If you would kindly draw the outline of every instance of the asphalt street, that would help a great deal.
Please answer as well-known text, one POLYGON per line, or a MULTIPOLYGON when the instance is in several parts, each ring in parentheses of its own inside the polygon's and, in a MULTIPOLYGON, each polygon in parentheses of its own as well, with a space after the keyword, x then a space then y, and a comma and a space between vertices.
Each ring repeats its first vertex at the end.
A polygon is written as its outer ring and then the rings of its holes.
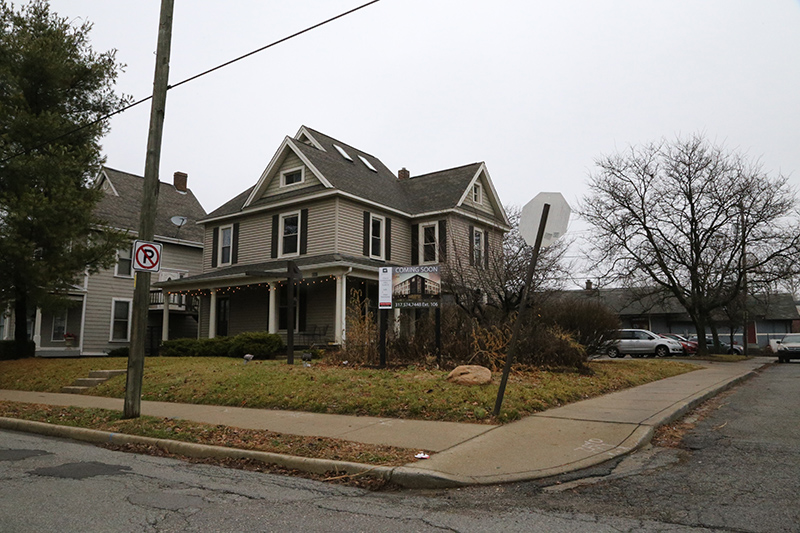
POLYGON ((715 399, 710 414, 685 436, 682 448, 647 448, 592 469, 560 478, 488 488, 476 487, 436 494, 449 497, 455 507, 481 506, 486 509, 522 508, 542 512, 584 513, 602 521, 614 518, 624 518, 658 522, 687 530, 700 530, 772 533, 800 531, 800 371, 800 363, 771 365, 756 376, 715 399))
POLYGON ((76 442, 0 430, 0 532, 57 531, 61 532, 274 531, 423 531, 547 531, 552 532, 603 531, 716 531, 761 532, 800 531, 800 451, 800 363, 770 366, 758 375, 719 397, 713 410, 684 438, 685 448, 648 448, 576 474, 534 482, 444 490, 412 490, 373 492, 302 479, 190 463, 172 459, 117 452, 76 442))

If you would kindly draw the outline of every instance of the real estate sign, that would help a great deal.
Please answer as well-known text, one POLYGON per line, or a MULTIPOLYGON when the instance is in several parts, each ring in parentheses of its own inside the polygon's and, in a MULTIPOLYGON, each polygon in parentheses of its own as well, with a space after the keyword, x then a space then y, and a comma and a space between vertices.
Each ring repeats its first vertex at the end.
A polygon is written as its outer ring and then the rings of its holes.
POLYGON ((438 307, 441 293, 441 282, 440 269, 438 265, 424 266, 394 267, 392 271, 392 306, 400 308, 429 307, 438 307))

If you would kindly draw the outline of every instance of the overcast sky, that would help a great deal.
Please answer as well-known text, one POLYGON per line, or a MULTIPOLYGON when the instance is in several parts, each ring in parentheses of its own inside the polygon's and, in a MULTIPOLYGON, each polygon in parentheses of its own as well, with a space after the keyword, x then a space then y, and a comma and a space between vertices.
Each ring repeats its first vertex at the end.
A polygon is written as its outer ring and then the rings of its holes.
MULTIPOLYGON (((484 160, 504 205, 522 205, 542 191, 561 191, 571 205, 583 195, 587 176, 598 156, 665 137, 703 133, 711 140, 760 159, 768 172, 789 174, 794 185, 800 182, 800 1, 791 0, 383 0, 356 13, 168 92, 161 164, 161 181, 169 181, 177 169, 189 173, 189 185, 208 212, 255 183, 285 136, 307 125, 380 158, 393 171, 407 166, 412 176, 484 160)), ((364 3, 359 0, 244 1, 176 0, 170 69, 172 84, 364 3)), ((99 51, 117 48, 119 60, 127 65, 117 89, 138 99, 151 94, 160 2, 156 0, 50 0, 54 11, 71 19, 93 21, 92 46, 99 51)), ((113 119, 103 145, 109 167, 143 175, 150 108, 148 102, 113 119)))

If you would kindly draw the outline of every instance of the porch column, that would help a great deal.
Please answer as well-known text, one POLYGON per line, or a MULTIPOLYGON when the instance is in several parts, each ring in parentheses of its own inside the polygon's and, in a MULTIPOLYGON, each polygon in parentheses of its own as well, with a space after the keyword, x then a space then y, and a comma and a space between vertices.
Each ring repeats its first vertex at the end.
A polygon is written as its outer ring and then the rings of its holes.
POLYGON ((162 289, 163 301, 162 333, 162 341, 169 341, 169 321, 170 317, 169 304, 169 294, 166 289, 162 289))
POLYGON ((347 272, 343 272, 341 276, 337 277, 336 284, 335 323, 334 322, 335 334, 335 342, 338 344, 342 344, 346 338, 346 307, 347 303, 346 290, 346 286, 347 272))
POLYGON ((271 334, 277 334, 278 330, 278 284, 274 282, 268 284, 269 292, 268 326, 268 332, 271 334))
POLYGON ((41 327, 42 317, 41 308, 37 307, 35 317, 34 327, 33 331, 32 340, 34 341, 37 348, 41 346, 41 327))
POLYGON ((216 315, 217 309, 217 289, 211 289, 210 294, 209 324, 208 338, 216 338, 216 327, 217 319, 216 315))

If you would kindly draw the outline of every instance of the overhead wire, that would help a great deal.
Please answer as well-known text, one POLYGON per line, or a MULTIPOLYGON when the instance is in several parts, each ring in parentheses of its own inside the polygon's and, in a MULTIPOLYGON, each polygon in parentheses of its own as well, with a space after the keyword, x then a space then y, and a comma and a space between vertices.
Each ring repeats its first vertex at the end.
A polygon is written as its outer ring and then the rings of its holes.
MULTIPOLYGON (((304 34, 325 25, 365 8, 381 0, 372 0, 361 5, 320 22, 252 51, 171 85, 168 85, 167 90, 173 89, 223 68, 244 59, 304 34)), ((42 148, 54 142, 100 123, 152 99, 152 94, 122 108, 62 134, 52 138, 47 141, 33 147, 21 150, 1 160, 0 164, 22 155, 42 148)))

